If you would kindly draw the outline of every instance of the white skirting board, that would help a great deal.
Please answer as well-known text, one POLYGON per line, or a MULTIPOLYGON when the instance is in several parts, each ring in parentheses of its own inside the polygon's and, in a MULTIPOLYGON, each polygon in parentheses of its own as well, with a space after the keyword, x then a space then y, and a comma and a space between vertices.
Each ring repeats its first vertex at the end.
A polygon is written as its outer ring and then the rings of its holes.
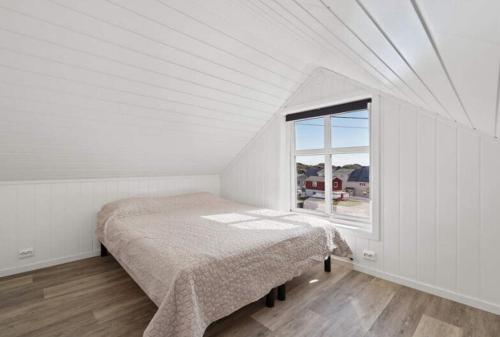
POLYGON ((61 257, 33 263, 0 270, 0 277, 6 276, 13 275, 26 272, 39 269, 71 262, 88 258, 98 256, 100 255, 100 250, 96 251, 91 251, 69 256, 61 257))
POLYGON ((411 288, 457 302, 476 308, 500 315, 500 306, 496 304, 492 303, 476 298, 461 294, 429 284, 428 284, 404 277, 385 272, 366 266, 353 263, 353 269, 360 272, 364 273, 389 281, 411 288))

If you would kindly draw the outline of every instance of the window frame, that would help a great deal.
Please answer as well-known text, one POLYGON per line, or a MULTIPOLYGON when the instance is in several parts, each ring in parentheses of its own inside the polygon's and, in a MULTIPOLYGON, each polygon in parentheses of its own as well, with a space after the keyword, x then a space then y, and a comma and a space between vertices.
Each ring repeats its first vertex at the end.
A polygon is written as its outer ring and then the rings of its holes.
MULTIPOLYGON (((368 98, 372 100, 368 105, 369 117, 369 138, 370 142, 368 152, 365 147, 332 148, 331 139, 331 115, 327 115, 323 116, 325 124, 324 147, 320 149, 295 150, 295 121, 287 122, 290 159, 290 205, 289 209, 294 212, 304 213, 324 218, 328 218, 339 227, 353 232, 358 236, 374 240, 380 240, 380 211, 381 207, 380 202, 380 159, 379 142, 381 130, 381 120, 379 114, 379 99, 378 95, 368 95, 364 96, 327 102, 325 102, 320 106, 303 107, 297 111, 291 111, 286 114, 301 112, 305 112, 313 109, 322 108, 368 98), (322 212, 311 210, 297 208, 297 183, 296 160, 296 156, 313 155, 323 155, 325 159, 325 168, 332 165, 332 156, 341 153, 369 153, 370 157, 370 189, 371 207, 370 211, 371 217, 367 222, 359 218, 346 215, 335 215, 327 207, 327 212, 322 212), (327 148, 326 144, 331 144, 327 148)), ((330 201, 332 197, 333 178, 332 170, 325 170, 325 205, 328 197, 330 201)))

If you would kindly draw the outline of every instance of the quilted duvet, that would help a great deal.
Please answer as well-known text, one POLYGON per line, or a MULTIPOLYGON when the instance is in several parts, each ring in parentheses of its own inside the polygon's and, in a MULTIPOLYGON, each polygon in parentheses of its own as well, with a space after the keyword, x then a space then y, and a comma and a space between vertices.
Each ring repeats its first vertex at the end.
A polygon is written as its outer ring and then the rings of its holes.
POLYGON ((158 310, 143 334, 147 337, 202 337, 207 326, 211 323, 264 296, 273 288, 297 276, 316 263, 314 258, 323 257, 332 252, 342 256, 349 256, 352 252, 329 221, 299 214, 281 212, 244 205, 220 198, 208 193, 196 193, 169 197, 131 198, 106 204, 99 213, 96 233, 98 238, 157 306, 158 310))

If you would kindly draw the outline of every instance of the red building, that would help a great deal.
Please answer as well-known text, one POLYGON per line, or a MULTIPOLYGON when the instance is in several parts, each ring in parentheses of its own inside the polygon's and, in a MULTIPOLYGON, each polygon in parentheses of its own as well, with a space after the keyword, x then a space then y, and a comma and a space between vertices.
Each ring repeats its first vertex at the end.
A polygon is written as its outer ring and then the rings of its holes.
POLYGON ((332 180, 332 190, 335 191, 341 191, 343 188, 343 182, 340 178, 336 177, 332 180))
MULTIPOLYGON (((308 177, 305 182, 305 188, 308 190, 323 191, 325 190, 325 186, 324 177, 312 176, 313 177, 308 177)), ((335 191, 341 191, 343 187, 343 182, 340 178, 336 177, 332 180, 332 190, 335 191)))

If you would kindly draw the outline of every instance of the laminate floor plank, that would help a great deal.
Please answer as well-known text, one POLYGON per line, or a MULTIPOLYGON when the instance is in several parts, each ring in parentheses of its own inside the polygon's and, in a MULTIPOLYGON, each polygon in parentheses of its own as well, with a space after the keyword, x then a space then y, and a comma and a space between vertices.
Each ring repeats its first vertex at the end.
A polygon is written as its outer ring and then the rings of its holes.
MULTIPOLYGON (((371 278, 366 285, 359 283, 360 290, 352 292, 345 298, 338 301, 330 299, 330 306, 322 311, 320 307, 315 310, 327 318, 329 323, 328 328, 325 332, 324 336, 339 337, 353 337, 364 336, 388 305, 400 287, 400 286, 390 282, 375 278, 371 278)), ((348 283, 344 286, 348 287, 348 283)))
POLYGON ((81 313, 77 313, 72 316, 66 316, 64 320, 58 320, 56 321, 25 333, 21 333, 20 336, 25 337, 46 337, 69 336, 78 336, 82 334, 87 327, 94 325, 97 323, 91 312, 86 311, 81 313))
MULTIPOLYGON (((500 316, 492 314, 355 271, 347 264, 334 261, 332 273, 325 273, 321 263, 308 272, 287 283, 287 301, 277 301, 274 308, 265 308, 263 299, 250 304, 230 315, 210 325, 204 337, 396 337, 500 337, 500 316)), ((0 279, 0 336, 7 337, 140 337, 157 309, 144 293, 112 257, 92 258, 0 279)))
POLYGON ((405 337, 412 337, 423 314, 427 306, 430 302, 433 296, 407 287, 401 287, 396 293, 364 337, 390 337, 394 336, 405 337))
POLYGON ((442 336, 451 337, 462 337, 463 333, 462 329, 454 325, 449 324, 438 319, 433 318, 424 314, 421 319, 417 327, 413 337, 444 337, 442 336))
POLYGON ((287 291, 287 297, 286 301, 277 301, 273 308, 263 307, 251 316, 272 331, 276 330, 290 321, 290 317, 295 317, 301 313, 304 308, 308 307, 315 301, 322 296, 327 295, 335 285, 338 282, 351 272, 351 269, 343 267, 337 267, 331 274, 323 272, 323 270, 316 270, 315 272, 307 273, 302 279, 302 283, 287 291))
POLYGON ((326 318, 308 309, 302 309, 301 311, 297 312, 294 318, 278 328, 274 331, 270 332, 268 336, 277 337, 286 337, 290 336, 299 337, 316 337, 323 336, 326 330, 330 323, 326 318))
POLYGON ((133 310, 127 310, 127 313, 123 315, 116 315, 113 319, 90 326, 88 326, 85 332, 76 336, 87 337, 142 337, 143 333, 157 309, 155 305, 151 302, 138 305, 135 305, 133 310))
POLYGON ((136 311, 137 308, 141 308, 146 306, 150 306, 154 309, 154 305, 146 296, 142 295, 143 296, 133 296, 127 297, 122 301, 117 301, 105 307, 93 310, 93 315, 96 320, 100 323, 113 320, 120 317, 125 316, 130 313, 136 311))
POLYGON ((33 283, 33 275, 27 275, 23 276, 17 277, 7 279, 0 281, 0 291, 3 292, 7 292, 8 290, 17 288, 28 285, 33 283))
POLYGON ((205 333, 204 337, 216 336, 219 337, 268 337, 270 332, 267 328, 249 316, 244 316, 236 320, 226 320, 221 324, 216 324, 209 327, 205 333))
POLYGON ((211 337, 215 336, 220 337, 225 336, 246 336, 250 337, 259 336, 264 336, 270 331, 263 325, 251 317, 265 306, 265 297, 260 300, 252 303, 238 310, 232 314, 217 321, 211 324, 207 329, 204 337, 211 337))
POLYGON ((2 325, 2 336, 19 336, 45 327, 60 322, 65 322, 70 318, 88 311, 91 315, 93 309, 108 306, 130 296, 131 290, 138 288, 128 276, 109 283, 108 287, 97 291, 93 289, 87 293, 74 294, 70 293, 66 295, 47 299, 33 303, 27 303, 12 310, 0 315, 0 325, 2 325))
POLYGON ((70 294, 76 295, 82 292, 96 291, 110 286, 117 280, 126 280, 126 274, 124 270, 118 269, 109 271, 90 276, 85 277, 44 288, 44 298, 48 299, 51 298, 63 295, 70 294))
POLYGON ((355 296, 361 292, 374 279, 372 276, 355 271, 351 271, 336 283, 334 289, 330 288, 322 292, 321 296, 317 296, 314 301, 307 305, 312 310, 326 317, 330 317, 337 316, 343 309, 343 305, 347 303, 355 296))
POLYGON ((463 336, 470 337, 477 337, 500 336, 500 323, 499 316, 483 311, 479 310, 439 297, 433 297, 430 303, 425 310, 425 314, 431 317, 438 319, 443 322, 459 327, 463 330, 463 336))

